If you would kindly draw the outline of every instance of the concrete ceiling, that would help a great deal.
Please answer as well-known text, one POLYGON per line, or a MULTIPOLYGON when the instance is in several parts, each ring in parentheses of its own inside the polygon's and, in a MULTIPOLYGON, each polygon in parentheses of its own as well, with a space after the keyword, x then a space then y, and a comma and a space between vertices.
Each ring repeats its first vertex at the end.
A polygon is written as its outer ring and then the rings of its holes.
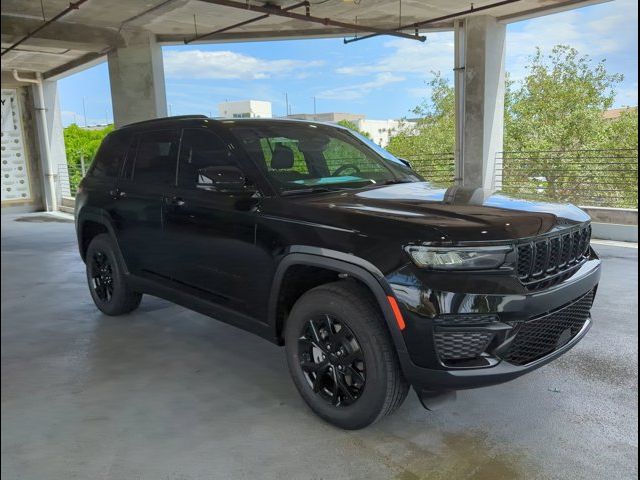
MULTIPOLYGON (((259 13, 212 4, 201 0, 89 0, 76 10, 72 11, 56 22, 50 24, 13 50, 2 56, 3 82, 7 72, 16 69, 22 72, 41 72, 45 78, 58 78, 89 64, 100 62, 108 50, 126 45, 129 35, 141 29, 155 33, 159 41, 166 44, 181 44, 193 37, 197 28, 199 35, 256 17, 259 13)), ((311 0, 310 12, 312 16, 386 29, 396 29, 399 24, 399 8, 401 3, 403 25, 427 20, 468 10, 472 3, 461 0, 341 0, 311 0)), ((354 33, 343 29, 305 22, 295 19, 271 16, 263 20, 240 27, 208 39, 206 43, 294 38, 314 38, 332 36, 351 37, 354 33)), ((4 50, 43 23, 43 13, 40 0, 3 0, 1 4, 1 43, 4 50)), ((600 2, 599 0, 520 0, 515 2, 492 8, 481 13, 495 16, 506 23, 600 2)), ((69 0, 43 0, 44 18, 49 19, 69 6, 69 0)), ((451 29, 454 23, 450 20, 429 25, 421 31, 451 29)), ((286 7, 298 2, 298 0, 273 0, 269 4, 286 7)), ((495 3, 500 0, 483 0, 473 2, 474 8, 495 3)), ((253 0, 238 0, 238 2, 261 6, 267 2, 253 0)), ((299 8, 294 12, 304 14, 305 8, 299 8)))

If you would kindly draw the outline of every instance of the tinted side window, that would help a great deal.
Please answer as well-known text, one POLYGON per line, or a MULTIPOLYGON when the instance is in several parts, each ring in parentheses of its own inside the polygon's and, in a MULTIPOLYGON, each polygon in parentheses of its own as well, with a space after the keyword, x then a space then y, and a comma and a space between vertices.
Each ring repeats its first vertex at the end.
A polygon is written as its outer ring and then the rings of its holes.
POLYGON ((120 133, 111 133, 105 137, 93 161, 90 169, 88 175, 101 178, 117 177, 123 160, 125 156, 131 140, 131 136, 120 133))
POLYGON ((175 183, 177 147, 177 131, 173 130, 164 130, 160 131, 153 131, 141 133, 139 137, 133 171, 133 180, 137 183, 141 183, 165 185, 171 185, 175 183))
POLYGON ((184 129, 181 142, 178 176, 179 185, 186 188, 195 188, 199 185, 204 186, 213 184, 213 180, 207 175, 207 169, 211 167, 222 167, 229 166, 238 167, 234 154, 223 140, 210 130, 195 129, 184 129))

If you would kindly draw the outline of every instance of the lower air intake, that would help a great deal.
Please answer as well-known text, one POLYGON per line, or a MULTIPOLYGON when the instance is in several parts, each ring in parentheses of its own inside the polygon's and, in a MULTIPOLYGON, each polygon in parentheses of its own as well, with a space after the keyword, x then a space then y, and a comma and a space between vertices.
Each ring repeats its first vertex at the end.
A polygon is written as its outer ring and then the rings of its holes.
POLYGON ((575 302, 561 309, 546 316, 530 320, 519 326, 515 338, 506 353, 501 356, 503 360, 516 365, 525 365, 550 354, 565 345, 578 334, 588 320, 595 293, 591 292, 575 302))

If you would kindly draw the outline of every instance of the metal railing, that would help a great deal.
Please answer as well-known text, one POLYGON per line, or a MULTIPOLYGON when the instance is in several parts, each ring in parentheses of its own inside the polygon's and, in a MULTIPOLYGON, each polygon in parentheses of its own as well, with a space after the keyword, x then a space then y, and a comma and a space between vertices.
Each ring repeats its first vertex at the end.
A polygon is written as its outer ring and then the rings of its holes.
POLYGON ((422 154, 413 155, 404 157, 411 163, 412 168, 423 176, 430 182, 438 186, 448 186, 454 184, 455 180, 455 156, 453 152, 442 152, 444 153, 422 154))
POLYGON ((86 173, 86 168, 84 162, 80 165, 59 165, 57 180, 58 178, 58 192, 61 197, 75 197, 77 192, 78 185, 86 173))
POLYGON ((609 149, 598 150, 500 152, 496 159, 496 186, 506 193, 519 196, 532 197, 559 202, 568 202, 583 206, 638 208, 638 149, 609 149))
MULTIPOLYGON (((495 171, 495 189, 511 195, 558 202, 568 202, 583 206, 592 206, 622 208, 638 208, 638 149, 611 149, 605 150, 540 151, 500 152, 496 155, 495 171)), ((435 154, 420 154, 406 157, 411 163, 413 168, 433 184, 439 186, 453 185, 455 180, 455 158, 453 153, 444 152, 435 154)), ((90 160, 77 165, 60 166, 58 189, 62 196, 74 197, 79 183, 85 173, 90 160)))
MULTIPOLYGON (((638 208, 638 149, 610 149, 606 150, 536 151, 499 152, 496 157, 494 186, 496 190, 516 196, 559 202, 568 202, 583 206, 592 206, 622 208, 638 208)), ((452 185, 455 180, 455 160, 453 152, 407 157, 415 170, 436 185, 452 185)))

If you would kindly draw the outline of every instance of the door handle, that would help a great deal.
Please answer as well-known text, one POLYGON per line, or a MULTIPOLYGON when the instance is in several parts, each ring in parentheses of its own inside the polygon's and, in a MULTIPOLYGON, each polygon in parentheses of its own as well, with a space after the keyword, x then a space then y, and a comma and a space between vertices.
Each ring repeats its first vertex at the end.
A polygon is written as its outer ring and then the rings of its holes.
POLYGON ((117 199, 117 198, 121 198, 126 196, 126 192, 123 191, 119 189, 114 189, 109 192, 112 198, 117 199))
POLYGON ((185 205, 186 203, 182 198, 174 196, 174 197, 169 198, 167 203, 168 203, 171 205, 180 207, 185 205))

